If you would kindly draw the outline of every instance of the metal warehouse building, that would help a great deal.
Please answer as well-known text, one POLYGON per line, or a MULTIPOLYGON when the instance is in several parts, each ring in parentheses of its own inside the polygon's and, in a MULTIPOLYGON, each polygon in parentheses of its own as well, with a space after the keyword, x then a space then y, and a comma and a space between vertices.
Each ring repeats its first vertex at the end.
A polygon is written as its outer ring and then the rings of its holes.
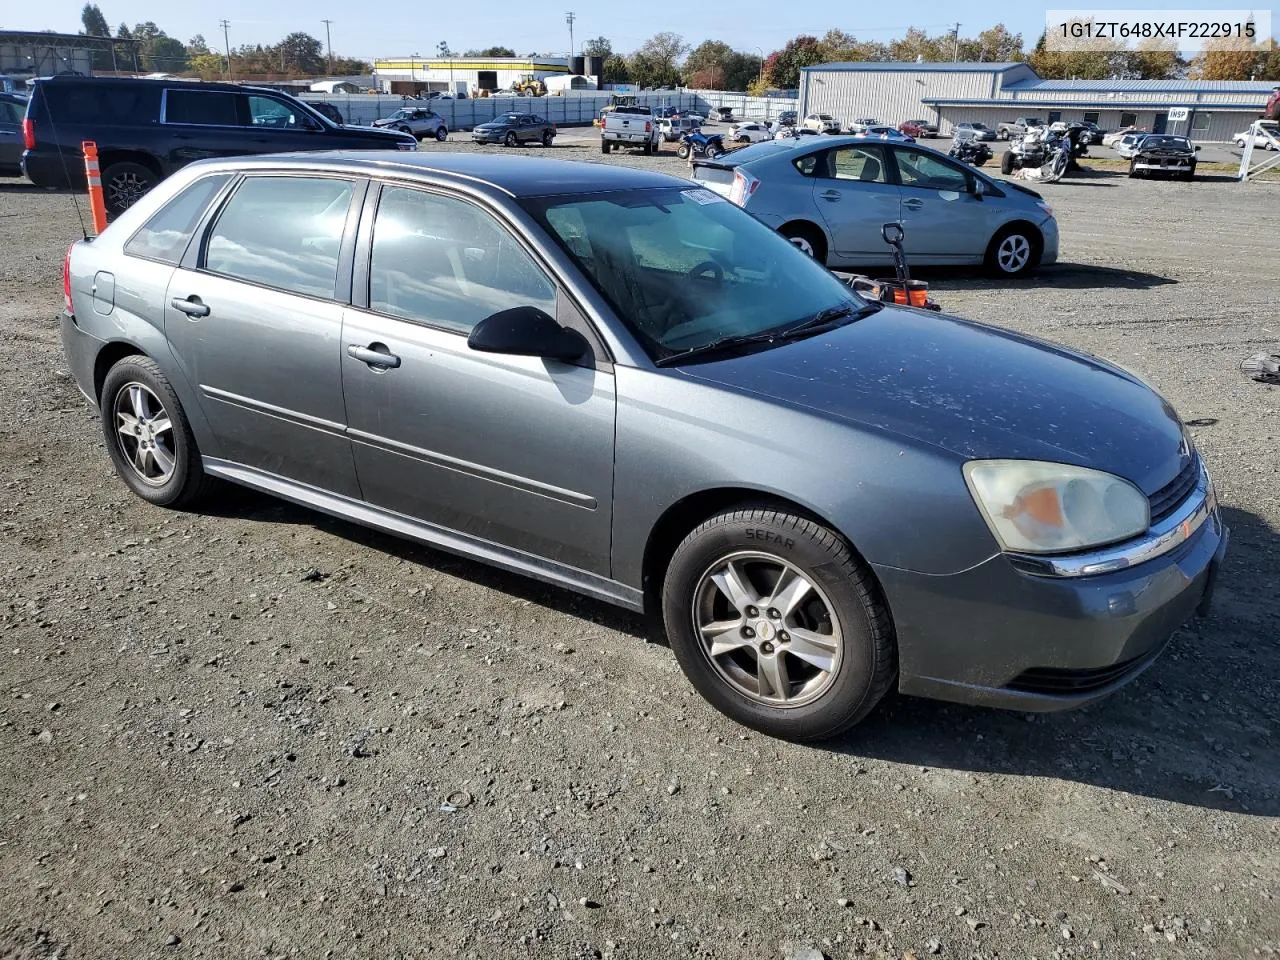
POLYGON ((374 72, 382 93, 415 95, 429 90, 474 96, 481 90, 492 92, 509 90, 513 84, 530 77, 545 81, 552 77, 589 75, 599 78, 603 73, 603 61, 600 57, 546 58, 480 58, 476 57, 434 58, 404 57, 374 61, 374 72))
POLYGON ((981 121, 990 126, 1022 116, 1034 116, 1052 123, 1058 120, 1090 120, 1109 130, 1131 125, 1154 132, 1187 134, 1199 141, 1227 141, 1260 115, 1274 83, 1246 81, 1136 80, 1043 80, 1025 63, 911 63, 872 61, 815 65, 801 71, 800 113, 828 112, 845 124, 855 118, 872 116, 892 125, 908 119, 934 119, 945 136, 960 121, 981 121), (1189 120, 1173 124, 1167 119, 1170 108, 1188 107, 1189 120))

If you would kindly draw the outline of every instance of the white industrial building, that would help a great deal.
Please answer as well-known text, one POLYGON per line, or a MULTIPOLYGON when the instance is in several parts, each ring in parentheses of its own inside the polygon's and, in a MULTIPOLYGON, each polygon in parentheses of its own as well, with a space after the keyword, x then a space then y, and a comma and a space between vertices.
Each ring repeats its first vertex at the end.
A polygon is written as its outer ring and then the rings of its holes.
POLYGON ((894 125, 909 119, 935 120, 946 137, 959 121, 980 121, 994 128, 1000 122, 1028 115, 1050 122, 1061 120, 1088 120, 1108 130, 1131 125, 1153 132, 1170 132, 1188 135, 1201 142, 1227 141, 1260 115, 1274 83, 1247 81, 1144 80, 1043 80, 1024 63, 913 63, 872 61, 816 65, 801 71, 800 113, 828 112, 844 123, 870 116, 894 125), (1168 119, 1170 108, 1188 107, 1188 120, 1173 124, 1168 119))
MULTIPOLYGON (((434 91, 451 93, 456 96, 477 96, 481 90, 491 93, 509 90, 516 84, 531 78, 547 83, 557 77, 585 77, 588 83, 596 86, 596 79, 603 75, 603 61, 596 57, 479 58, 475 57, 437 58, 402 57, 374 61, 374 71, 379 89, 384 93, 411 95, 434 91)), ((573 89, 581 89, 581 85, 571 85, 573 89)))

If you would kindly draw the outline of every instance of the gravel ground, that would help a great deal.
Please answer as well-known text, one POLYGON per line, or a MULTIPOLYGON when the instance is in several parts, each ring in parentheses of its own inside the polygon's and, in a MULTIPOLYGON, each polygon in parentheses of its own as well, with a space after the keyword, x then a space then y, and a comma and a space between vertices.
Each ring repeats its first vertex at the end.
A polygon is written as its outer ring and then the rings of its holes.
MULTIPOLYGON (((1269 957, 1280 951, 1280 659, 1276 656, 1280 392, 1244 381, 1235 368, 1244 354, 1277 347, 1274 218, 1280 188, 1269 184, 1132 182, 1102 173, 1043 188, 1060 213, 1064 262, 1033 279, 1004 285, 949 271, 929 277, 946 308, 1099 353, 1144 375, 1184 414, 1214 472, 1234 539, 1213 616, 1183 630, 1157 665, 1118 696, 1084 711, 1036 717, 894 697, 837 743, 800 748, 743 731, 705 706, 637 616, 257 496, 234 491, 203 515, 160 511, 131 496, 112 474, 96 420, 63 370, 56 333, 62 252, 77 230, 68 197, 0 184, 0 330, 8 360, 0 369, 0 631, 4 650, 0 720, 0 957, 744 957, 1269 957)), ((553 147, 554 156, 600 159, 590 142, 553 147)), ((614 161, 682 170, 672 155, 614 161)))

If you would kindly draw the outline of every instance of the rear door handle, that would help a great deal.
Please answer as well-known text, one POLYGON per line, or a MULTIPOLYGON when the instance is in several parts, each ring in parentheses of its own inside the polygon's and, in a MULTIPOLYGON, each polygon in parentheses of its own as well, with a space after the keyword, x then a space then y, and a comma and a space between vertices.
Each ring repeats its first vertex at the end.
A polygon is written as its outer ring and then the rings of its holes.
POLYGON ((202 302, 199 297, 193 295, 185 299, 176 297, 171 299, 171 305, 176 309, 192 317, 204 317, 210 314, 210 307, 202 302))
POLYGON ((385 369, 398 368, 401 364, 401 358, 390 353, 385 344, 376 343, 364 348, 356 344, 348 344, 347 351, 349 356, 371 366, 385 369))
POLYGON ((903 201, 903 206, 911 210, 917 210, 923 207, 923 200, 916 198, 910 198, 903 201))
POLYGON ((843 195, 837 190, 827 190, 820 194, 823 199, 830 201, 839 201, 843 195))

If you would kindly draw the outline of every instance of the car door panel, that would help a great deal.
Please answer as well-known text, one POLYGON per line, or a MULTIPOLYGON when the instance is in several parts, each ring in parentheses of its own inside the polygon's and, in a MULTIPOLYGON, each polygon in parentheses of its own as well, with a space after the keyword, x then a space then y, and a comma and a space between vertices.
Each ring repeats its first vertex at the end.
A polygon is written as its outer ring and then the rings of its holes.
POLYGON ((337 178, 249 177, 241 184, 210 227, 207 240, 172 275, 165 298, 165 332, 175 358, 194 390, 224 458, 348 497, 360 497, 346 429, 341 364, 342 291, 337 279, 342 263, 350 264, 341 247, 354 245, 354 225, 365 183, 337 178), (327 222, 307 212, 307 204, 332 206, 327 222), (319 198, 299 194, 299 184, 323 184, 319 198))
POLYGON ((889 180, 889 170, 882 146, 872 145, 850 147, 830 150, 820 161, 815 171, 813 190, 814 203, 825 221, 832 240, 832 252, 838 259, 862 262, 885 262, 891 257, 881 235, 882 224, 899 221, 901 216, 899 188, 889 180))
POLYGON ((485 211, 464 199, 405 187, 383 187, 370 226, 362 229, 354 304, 344 316, 342 366, 347 418, 361 490, 370 503, 417 519, 598 574, 608 574, 611 523, 615 392, 611 368, 473 351, 466 335, 485 316, 514 306, 534 305, 566 322, 571 306, 516 238, 485 211), (364 349, 395 355, 398 366, 369 364, 364 349))
POLYGON ((902 222, 904 230, 904 250, 910 256, 925 260, 957 262, 976 262, 983 258, 987 245, 1002 217, 1002 207, 991 199, 984 199, 972 192, 973 175, 959 166, 932 154, 903 147, 893 147, 901 190, 902 222))

